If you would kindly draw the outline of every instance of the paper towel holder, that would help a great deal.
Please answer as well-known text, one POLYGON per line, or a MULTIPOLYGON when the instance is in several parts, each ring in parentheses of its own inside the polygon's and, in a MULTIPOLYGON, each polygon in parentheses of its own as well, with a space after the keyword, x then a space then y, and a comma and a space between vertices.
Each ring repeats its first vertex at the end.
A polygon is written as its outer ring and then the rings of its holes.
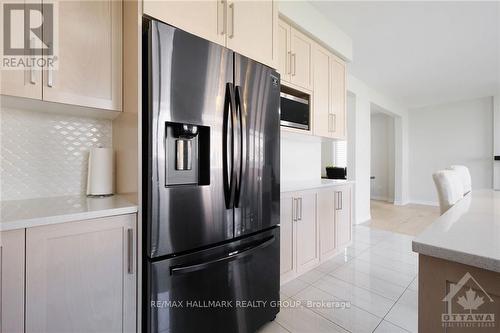
POLYGON ((88 163, 87 185, 86 196, 92 198, 99 198, 108 197, 114 195, 113 186, 114 153, 112 148, 105 148, 100 145, 97 147, 90 148, 88 163))

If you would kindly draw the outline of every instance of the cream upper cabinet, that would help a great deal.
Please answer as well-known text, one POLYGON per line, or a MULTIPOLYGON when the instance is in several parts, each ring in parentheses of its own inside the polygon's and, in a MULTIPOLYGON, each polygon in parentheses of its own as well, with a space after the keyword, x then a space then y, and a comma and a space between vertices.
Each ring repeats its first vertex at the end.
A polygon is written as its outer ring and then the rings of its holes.
POLYGON ((26 333, 63 332, 136 332, 136 299, 137 268, 135 264, 137 247, 135 239, 136 235, 136 214, 131 214, 104 218, 29 228, 26 233, 26 333))
POLYGON ((290 58, 290 38, 291 26, 287 23, 280 19, 278 23, 278 35, 277 39, 278 43, 277 49, 278 59, 278 65, 277 69, 281 76, 282 81, 290 82, 291 65, 290 58))
POLYGON ((320 255, 322 261, 334 255, 337 248, 336 244, 335 223, 335 199, 336 195, 333 189, 324 190, 318 191, 317 202, 318 200, 318 220, 320 235, 320 255))
POLYGON ((312 49, 313 41, 307 36, 293 27, 291 27, 290 42, 290 51, 291 73, 290 82, 296 85, 309 90, 312 88, 312 49))
POLYGON ((330 67, 331 72, 330 77, 331 92, 330 97, 331 108, 329 120, 329 126, 331 133, 331 137, 340 139, 344 139, 346 135, 346 67, 345 62, 331 54, 330 67))
POLYGON ((143 7, 144 14, 203 38, 227 47, 245 56, 275 68, 277 64, 276 40, 277 32, 277 2, 270 0, 253 1, 243 0, 215 0, 195 1, 143 0, 143 7))
POLYGON ((296 208, 296 242, 297 272, 300 273, 307 270, 311 267, 316 265, 319 261, 318 234, 318 229, 316 211, 316 192, 301 192, 301 194, 295 198, 296 208))
POLYGON ((56 46, 57 68, 53 70, 44 68, 43 79, 43 100, 83 106, 88 107, 120 111, 122 102, 121 97, 122 83, 122 1, 56 1, 58 20, 58 42, 56 46))
MULTIPOLYGON (((0 94, 27 98, 38 99, 42 99, 42 72, 40 68, 30 67, 32 68, 20 69, 22 68, 4 69, 0 70, 0 94)), ((24 44, 27 44, 34 48, 41 48, 41 41, 37 38, 33 37, 28 34, 24 34, 24 36, 16 36, 22 39, 24 38, 24 44)), ((25 50, 24 55, 27 57, 35 55, 34 53, 29 50, 25 50)), ((36 3, 41 5, 41 0, 36 1, 29 1, 32 6, 36 3)), ((10 32, 14 34, 17 33, 21 34, 24 31, 15 31, 10 32)), ((0 39, 3 46, 3 33, 0 39)))
POLYGON ((314 135, 319 136, 327 137, 331 136, 331 131, 329 125, 329 120, 331 108, 330 101, 330 96, 331 92, 330 85, 330 53, 320 46, 316 44, 313 50, 313 101, 314 113, 313 111, 314 119, 314 135))
POLYGON ((345 246, 351 242, 352 232, 351 209, 351 189, 349 185, 339 186, 339 187, 335 189, 335 228, 336 240, 339 247, 345 246))
POLYGON ((152 0, 143 0, 143 12, 147 15, 162 21, 193 34, 224 46, 226 38, 225 16, 226 10, 226 1, 222 0, 188 1, 152 0))
POLYGON ((275 1, 259 1, 235 0, 233 1, 228 1, 227 18, 227 47, 239 53, 269 66, 275 68, 277 55, 274 48, 276 37, 277 20, 275 19, 277 10, 275 1))
POLYGON ((281 198, 280 207, 280 272, 281 282, 285 282, 291 279, 293 276, 295 268, 294 231, 294 215, 295 213, 294 208, 295 198, 284 196, 286 197, 281 198))
POLYGON ((304 89, 311 90, 312 86, 312 52, 313 40, 292 26, 284 20, 280 19, 278 33, 278 69, 281 75, 282 81, 290 83, 304 89))
POLYGON ((0 307, 0 332, 19 333, 24 333, 24 290, 25 268, 25 229, 0 232, 0 296, 1 300, 0 307))

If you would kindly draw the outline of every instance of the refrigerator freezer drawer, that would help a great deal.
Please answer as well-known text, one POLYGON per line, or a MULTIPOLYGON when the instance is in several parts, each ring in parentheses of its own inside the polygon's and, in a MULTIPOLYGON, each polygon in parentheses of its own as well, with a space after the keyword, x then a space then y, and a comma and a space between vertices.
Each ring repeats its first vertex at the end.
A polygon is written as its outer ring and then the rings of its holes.
POLYGON ((147 269, 149 287, 146 297, 147 332, 254 332, 262 325, 274 318, 278 312, 279 288, 279 227, 277 227, 237 241, 194 253, 154 262, 149 262, 147 269))

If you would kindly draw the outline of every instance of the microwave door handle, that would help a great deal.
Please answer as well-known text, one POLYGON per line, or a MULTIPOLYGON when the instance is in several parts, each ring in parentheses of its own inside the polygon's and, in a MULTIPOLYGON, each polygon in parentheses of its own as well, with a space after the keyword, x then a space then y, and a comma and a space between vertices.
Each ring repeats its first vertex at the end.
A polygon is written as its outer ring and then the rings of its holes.
POLYGON ((223 127, 223 149, 222 153, 223 157, 223 184, 226 209, 232 209, 234 205, 234 163, 234 119, 234 108, 235 104, 234 91, 234 87, 232 83, 226 83, 226 89, 224 106, 223 127))

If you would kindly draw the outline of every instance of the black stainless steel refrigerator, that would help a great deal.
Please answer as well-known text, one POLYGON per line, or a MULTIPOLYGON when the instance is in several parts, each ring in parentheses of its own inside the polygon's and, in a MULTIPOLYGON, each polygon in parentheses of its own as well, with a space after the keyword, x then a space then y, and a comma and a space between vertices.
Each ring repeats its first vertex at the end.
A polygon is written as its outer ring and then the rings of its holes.
POLYGON ((266 322, 273 320, 279 310, 279 216, 280 178, 279 105, 280 75, 272 69, 223 47, 157 21, 145 20, 143 58, 144 69, 143 166, 144 222, 143 331, 151 332, 253 332, 266 322))

